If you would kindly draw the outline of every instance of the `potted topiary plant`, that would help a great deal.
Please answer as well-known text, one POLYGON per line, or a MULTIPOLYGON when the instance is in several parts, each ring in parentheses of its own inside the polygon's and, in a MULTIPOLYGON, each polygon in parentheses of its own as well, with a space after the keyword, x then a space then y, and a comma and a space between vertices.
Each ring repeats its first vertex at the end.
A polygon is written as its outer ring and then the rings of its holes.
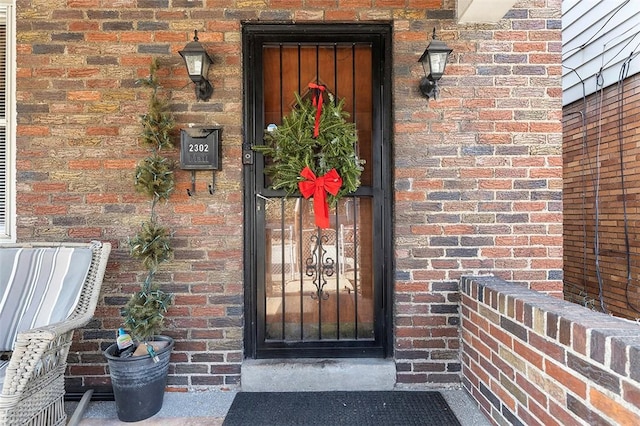
POLYGON ((164 326, 165 313, 173 301, 173 294, 163 291, 154 278, 160 264, 171 258, 170 231, 159 222, 155 209, 158 203, 168 199, 174 188, 174 161, 162 155, 162 151, 173 147, 174 130, 175 124, 166 99, 158 95, 160 87, 157 75, 158 63, 155 59, 151 64, 149 77, 137 81, 151 90, 148 111, 141 116, 142 133, 141 142, 150 149, 149 155, 140 161, 135 170, 135 189, 150 198, 150 217, 141 226, 137 234, 129 240, 130 255, 141 261, 147 273, 138 291, 132 295, 122 311, 124 322, 123 327, 133 339, 134 346, 123 354, 117 344, 110 345, 104 353, 108 361, 110 373, 119 419, 128 422, 139 421, 152 416, 161 409, 167 379, 169 359, 174 342, 171 337, 159 335, 164 326))

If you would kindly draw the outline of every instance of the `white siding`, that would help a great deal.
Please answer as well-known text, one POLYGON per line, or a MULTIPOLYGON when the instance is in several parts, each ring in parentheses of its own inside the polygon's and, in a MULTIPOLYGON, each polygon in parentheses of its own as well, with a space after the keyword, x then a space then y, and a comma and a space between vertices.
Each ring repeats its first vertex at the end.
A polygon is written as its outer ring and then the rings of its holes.
POLYGON ((640 0, 562 0, 563 78, 563 104, 566 105, 582 98, 584 81, 584 91, 587 96, 599 89, 597 75, 602 70, 600 83, 604 88, 618 82, 624 62, 633 54, 633 58, 628 65, 628 77, 640 71, 640 0))

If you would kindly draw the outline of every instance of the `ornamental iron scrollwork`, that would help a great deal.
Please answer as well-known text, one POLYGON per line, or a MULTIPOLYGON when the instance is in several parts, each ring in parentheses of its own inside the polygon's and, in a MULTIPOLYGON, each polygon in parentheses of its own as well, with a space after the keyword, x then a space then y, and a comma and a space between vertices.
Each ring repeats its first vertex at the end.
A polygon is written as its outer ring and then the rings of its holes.
POLYGON ((333 276, 335 272, 335 260, 326 256, 327 252, 323 246, 329 242, 329 237, 323 234, 319 228, 317 235, 311 236, 310 241, 313 247, 310 257, 305 260, 305 276, 312 278, 312 282, 315 287, 315 291, 311 292, 310 297, 315 300, 327 300, 329 297, 329 293, 324 291, 324 287, 327 283, 327 277, 333 276))

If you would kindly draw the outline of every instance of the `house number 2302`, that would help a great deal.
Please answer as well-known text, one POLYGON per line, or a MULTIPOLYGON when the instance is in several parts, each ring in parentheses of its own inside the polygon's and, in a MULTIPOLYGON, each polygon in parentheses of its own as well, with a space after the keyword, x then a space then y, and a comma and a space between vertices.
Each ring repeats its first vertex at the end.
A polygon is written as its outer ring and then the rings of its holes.
POLYGON ((203 152, 209 152, 209 145, 207 144, 189 144, 189 152, 196 152, 194 153, 203 152))

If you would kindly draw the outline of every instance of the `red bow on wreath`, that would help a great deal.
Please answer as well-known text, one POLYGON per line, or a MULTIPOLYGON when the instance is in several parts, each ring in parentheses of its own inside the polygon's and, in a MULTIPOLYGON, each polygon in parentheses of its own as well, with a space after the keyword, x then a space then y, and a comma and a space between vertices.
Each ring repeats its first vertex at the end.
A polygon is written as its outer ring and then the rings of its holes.
POLYGON ((309 167, 305 167, 300 174, 305 180, 298 183, 300 191, 306 199, 313 195, 314 201, 314 210, 315 222, 317 226, 324 229, 328 228, 330 224, 329 217, 329 209, 326 192, 336 196, 342 185, 342 179, 336 170, 332 169, 323 176, 317 177, 309 167))
POLYGON ((323 93, 326 89, 325 86, 313 83, 309 83, 308 87, 313 91, 312 101, 312 105, 317 107, 314 130, 314 138, 317 138, 319 136, 319 132, 320 120, 322 111, 323 99, 323 93))

